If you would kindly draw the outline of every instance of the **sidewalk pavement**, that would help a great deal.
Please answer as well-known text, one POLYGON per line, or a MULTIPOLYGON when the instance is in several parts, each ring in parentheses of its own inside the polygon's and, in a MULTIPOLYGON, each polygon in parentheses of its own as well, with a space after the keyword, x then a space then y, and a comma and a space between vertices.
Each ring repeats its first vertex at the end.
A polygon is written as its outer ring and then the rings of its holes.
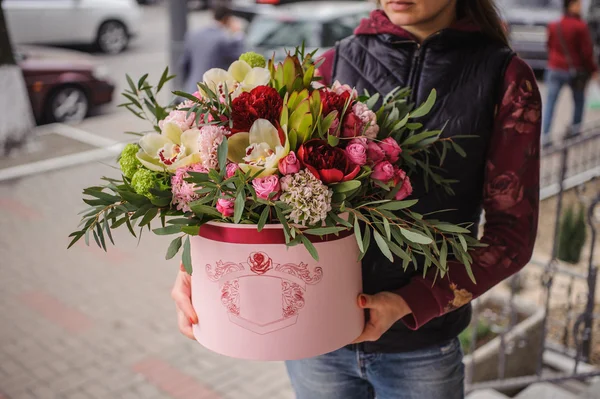
MULTIPOLYGON (((79 220, 77 214, 83 207, 81 192, 84 187, 96 184, 102 175, 117 176, 111 158, 47 172, 40 172, 17 179, 0 181, 0 252, 2 256, 0 273, 0 399, 168 399, 284 399, 293 397, 283 363, 277 362, 253 362, 231 359, 210 352, 197 343, 184 337, 178 332, 174 305, 170 297, 170 289, 178 269, 177 260, 165 261, 164 256, 169 240, 146 232, 140 244, 124 230, 113 234, 117 245, 105 253, 92 242, 89 248, 82 243, 67 251, 68 234, 76 228, 79 220)), ((106 129, 110 118, 102 117, 90 122, 99 130, 106 129)))

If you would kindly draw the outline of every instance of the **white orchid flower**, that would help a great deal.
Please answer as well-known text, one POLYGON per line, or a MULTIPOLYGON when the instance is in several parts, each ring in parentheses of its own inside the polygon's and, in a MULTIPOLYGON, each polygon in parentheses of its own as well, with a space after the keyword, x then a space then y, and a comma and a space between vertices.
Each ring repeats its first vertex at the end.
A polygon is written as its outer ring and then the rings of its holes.
POLYGON ((214 68, 207 71, 203 76, 203 81, 214 93, 225 94, 218 91, 226 86, 229 92, 235 98, 244 91, 250 91, 258 86, 267 85, 271 78, 270 71, 266 68, 255 67, 253 68, 245 61, 238 60, 232 63, 227 71, 219 68, 214 68))
POLYGON ((148 169, 159 172, 166 171, 173 173, 179 168, 200 162, 201 159, 198 147, 198 139, 200 135, 200 131, 195 128, 182 132, 181 128, 175 123, 168 122, 164 124, 161 134, 157 133, 150 133, 142 137, 139 142, 141 148, 137 155, 138 160, 148 169))
POLYGON ((264 119, 258 119, 253 124, 248 133, 243 132, 235 134, 228 139, 229 152, 228 155, 233 162, 239 163, 240 169, 245 172, 250 170, 253 174, 263 170, 258 177, 262 177, 272 175, 277 172, 279 160, 288 155, 290 150, 289 143, 286 132, 283 139, 283 143, 277 128, 270 122, 264 119))

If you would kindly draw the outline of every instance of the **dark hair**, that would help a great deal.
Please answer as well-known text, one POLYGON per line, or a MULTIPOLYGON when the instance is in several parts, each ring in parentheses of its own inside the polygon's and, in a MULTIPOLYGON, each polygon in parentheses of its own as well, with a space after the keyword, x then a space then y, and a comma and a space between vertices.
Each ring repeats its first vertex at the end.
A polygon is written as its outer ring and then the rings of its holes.
POLYGON ((230 17, 233 15, 231 9, 225 4, 217 4, 213 9, 213 15, 215 20, 220 22, 224 22, 230 17))
POLYGON ((459 18, 468 18, 475 22, 483 32, 490 37, 506 45, 509 45, 508 37, 506 29, 494 0, 458 0, 457 5, 457 14, 459 18))
POLYGON ((564 0, 563 5, 564 12, 568 12, 568 10, 572 3, 574 3, 578 0, 564 0))

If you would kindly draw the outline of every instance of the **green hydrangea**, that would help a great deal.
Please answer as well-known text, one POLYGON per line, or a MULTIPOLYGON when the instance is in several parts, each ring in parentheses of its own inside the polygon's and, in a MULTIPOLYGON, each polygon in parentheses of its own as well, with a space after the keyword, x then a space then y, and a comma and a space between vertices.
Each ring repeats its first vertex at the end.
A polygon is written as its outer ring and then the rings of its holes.
POLYGON ((137 144, 130 144, 132 143, 126 145, 121 154, 119 160, 119 164, 124 176, 131 179, 136 172, 141 166, 140 162, 135 155, 139 152, 139 148, 137 144))
POLYGON ((266 65, 266 61, 265 57, 257 53, 253 52, 246 52, 239 57, 239 60, 247 62, 251 67, 259 67, 264 68, 266 65))
POLYGON ((156 188, 160 190, 165 190, 170 189, 168 185, 165 181, 165 177, 158 173, 149 170, 144 168, 139 168, 133 175, 131 181, 131 185, 137 194, 143 195, 151 199, 155 197, 150 193, 150 189, 156 188))

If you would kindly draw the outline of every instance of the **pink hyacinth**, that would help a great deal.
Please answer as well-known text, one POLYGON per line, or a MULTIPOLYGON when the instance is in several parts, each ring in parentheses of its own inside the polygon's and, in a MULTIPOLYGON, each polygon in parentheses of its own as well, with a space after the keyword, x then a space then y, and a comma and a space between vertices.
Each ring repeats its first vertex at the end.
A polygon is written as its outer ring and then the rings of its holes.
POLYGON ((202 164, 205 167, 209 169, 218 169, 218 157, 217 153, 219 145, 220 145, 228 132, 226 129, 220 126, 207 125, 200 128, 200 135, 198 141, 198 146, 202 164))
POLYGON ((208 169, 199 164, 195 164, 190 166, 179 168, 171 178, 173 197, 172 201, 178 210, 186 212, 192 211, 191 210, 188 203, 198 200, 201 196, 194 191, 201 188, 194 184, 186 181, 183 179, 190 177, 188 172, 190 171, 194 172, 207 173, 208 169))

